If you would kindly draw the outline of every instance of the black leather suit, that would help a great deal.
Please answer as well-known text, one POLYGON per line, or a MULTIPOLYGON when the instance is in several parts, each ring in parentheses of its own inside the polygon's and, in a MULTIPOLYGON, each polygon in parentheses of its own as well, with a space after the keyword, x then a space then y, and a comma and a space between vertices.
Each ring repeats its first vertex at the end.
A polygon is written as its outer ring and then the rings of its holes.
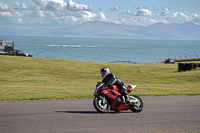
POLYGON ((128 95, 127 90, 127 86, 124 82, 123 80, 122 80, 117 76, 113 73, 109 73, 102 81, 102 83, 106 83, 104 84, 109 87, 113 85, 116 85, 118 87, 119 91, 121 94, 121 95, 125 97, 125 99, 129 98, 126 96, 128 95))

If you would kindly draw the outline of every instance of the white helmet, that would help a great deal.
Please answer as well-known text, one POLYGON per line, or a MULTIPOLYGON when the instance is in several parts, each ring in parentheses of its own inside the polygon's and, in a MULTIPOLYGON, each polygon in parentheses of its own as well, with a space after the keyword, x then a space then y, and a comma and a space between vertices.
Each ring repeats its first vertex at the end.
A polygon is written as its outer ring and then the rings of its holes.
POLYGON ((101 72, 101 77, 104 78, 105 78, 110 72, 109 68, 108 68, 105 67, 101 69, 100 74, 101 72))

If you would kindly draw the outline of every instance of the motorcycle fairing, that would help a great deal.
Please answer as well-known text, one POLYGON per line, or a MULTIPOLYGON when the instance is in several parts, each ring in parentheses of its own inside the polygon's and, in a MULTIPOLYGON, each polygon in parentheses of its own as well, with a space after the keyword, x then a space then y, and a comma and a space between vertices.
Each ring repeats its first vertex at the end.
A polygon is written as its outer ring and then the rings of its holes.
POLYGON ((129 85, 127 91, 129 93, 138 85, 129 85))
POLYGON ((114 90, 118 91, 118 87, 115 85, 113 85, 108 88, 114 90))
POLYGON ((102 87, 97 90, 97 91, 98 94, 107 95, 105 96, 112 100, 116 99, 116 98, 120 93, 114 90, 108 89, 107 89, 102 86, 102 87))
POLYGON ((118 100, 118 98, 117 96, 115 100, 111 102, 111 109, 110 110, 118 111, 121 110, 129 110, 130 108, 131 107, 127 104, 124 105, 123 99, 120 103, 118 100))
POLYGON ((99 96, 104 102, 105 100, 105 96, 109 98, 111 101, 111 106, 110 110, 118 111, 121 110, 129 110, 130 108, 130 107, 127 103, 125 106, 123 100, 119 101, 118 98, 119 98, 123 99, 122 98, 119 92, 115 91, 116 90, 106 89, 102 86, 102 87, 98 89, 98 94, 99 94, 98 98, 99 96), (100 96, 101 95, 103 96, 100 96))

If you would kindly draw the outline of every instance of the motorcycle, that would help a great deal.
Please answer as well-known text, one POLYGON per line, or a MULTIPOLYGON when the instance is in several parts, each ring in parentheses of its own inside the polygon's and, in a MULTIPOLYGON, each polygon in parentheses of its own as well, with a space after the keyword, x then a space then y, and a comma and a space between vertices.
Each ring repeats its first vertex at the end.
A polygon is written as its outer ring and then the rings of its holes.
MULTIPOLYGON (((135 95, 128 95, 129 97, 130 103, 128 104, 125 103, 125 99, 118 91, 118 87, 115 85, 111 86, 107 88, 103 86, 104 84, 105 83, 97 82, 97 84, 93 94, 95 97, 93 101, 93 105, 96 110, 101 113, 106 113, 110 111, 108 110, 112 110, 118 112, 122 110, 129 110, 129 109, 133 112, 141 112, 143 109, 143 102, 141 98, 139 96, 135 95)), ((128 94, 129 93, 133 91, 132 90, 137 86, 135 85, 129 85, 127 89, 128 94)))

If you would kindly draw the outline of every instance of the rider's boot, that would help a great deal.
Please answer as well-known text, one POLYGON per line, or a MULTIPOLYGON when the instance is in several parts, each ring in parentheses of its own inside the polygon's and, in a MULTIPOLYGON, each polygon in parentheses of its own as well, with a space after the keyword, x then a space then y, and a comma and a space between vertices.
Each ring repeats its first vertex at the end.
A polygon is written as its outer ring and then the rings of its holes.
POLYGON ((128 104, 130 104, 130 100, 128 95, 126 95, 125 99, 125 103, 128 104))
POLYGON ((130 100, 127 92, 125 91, 122 92, 122 96, 124 96, 125 100, 125 104, 129 104, 130 102, 130 100))

